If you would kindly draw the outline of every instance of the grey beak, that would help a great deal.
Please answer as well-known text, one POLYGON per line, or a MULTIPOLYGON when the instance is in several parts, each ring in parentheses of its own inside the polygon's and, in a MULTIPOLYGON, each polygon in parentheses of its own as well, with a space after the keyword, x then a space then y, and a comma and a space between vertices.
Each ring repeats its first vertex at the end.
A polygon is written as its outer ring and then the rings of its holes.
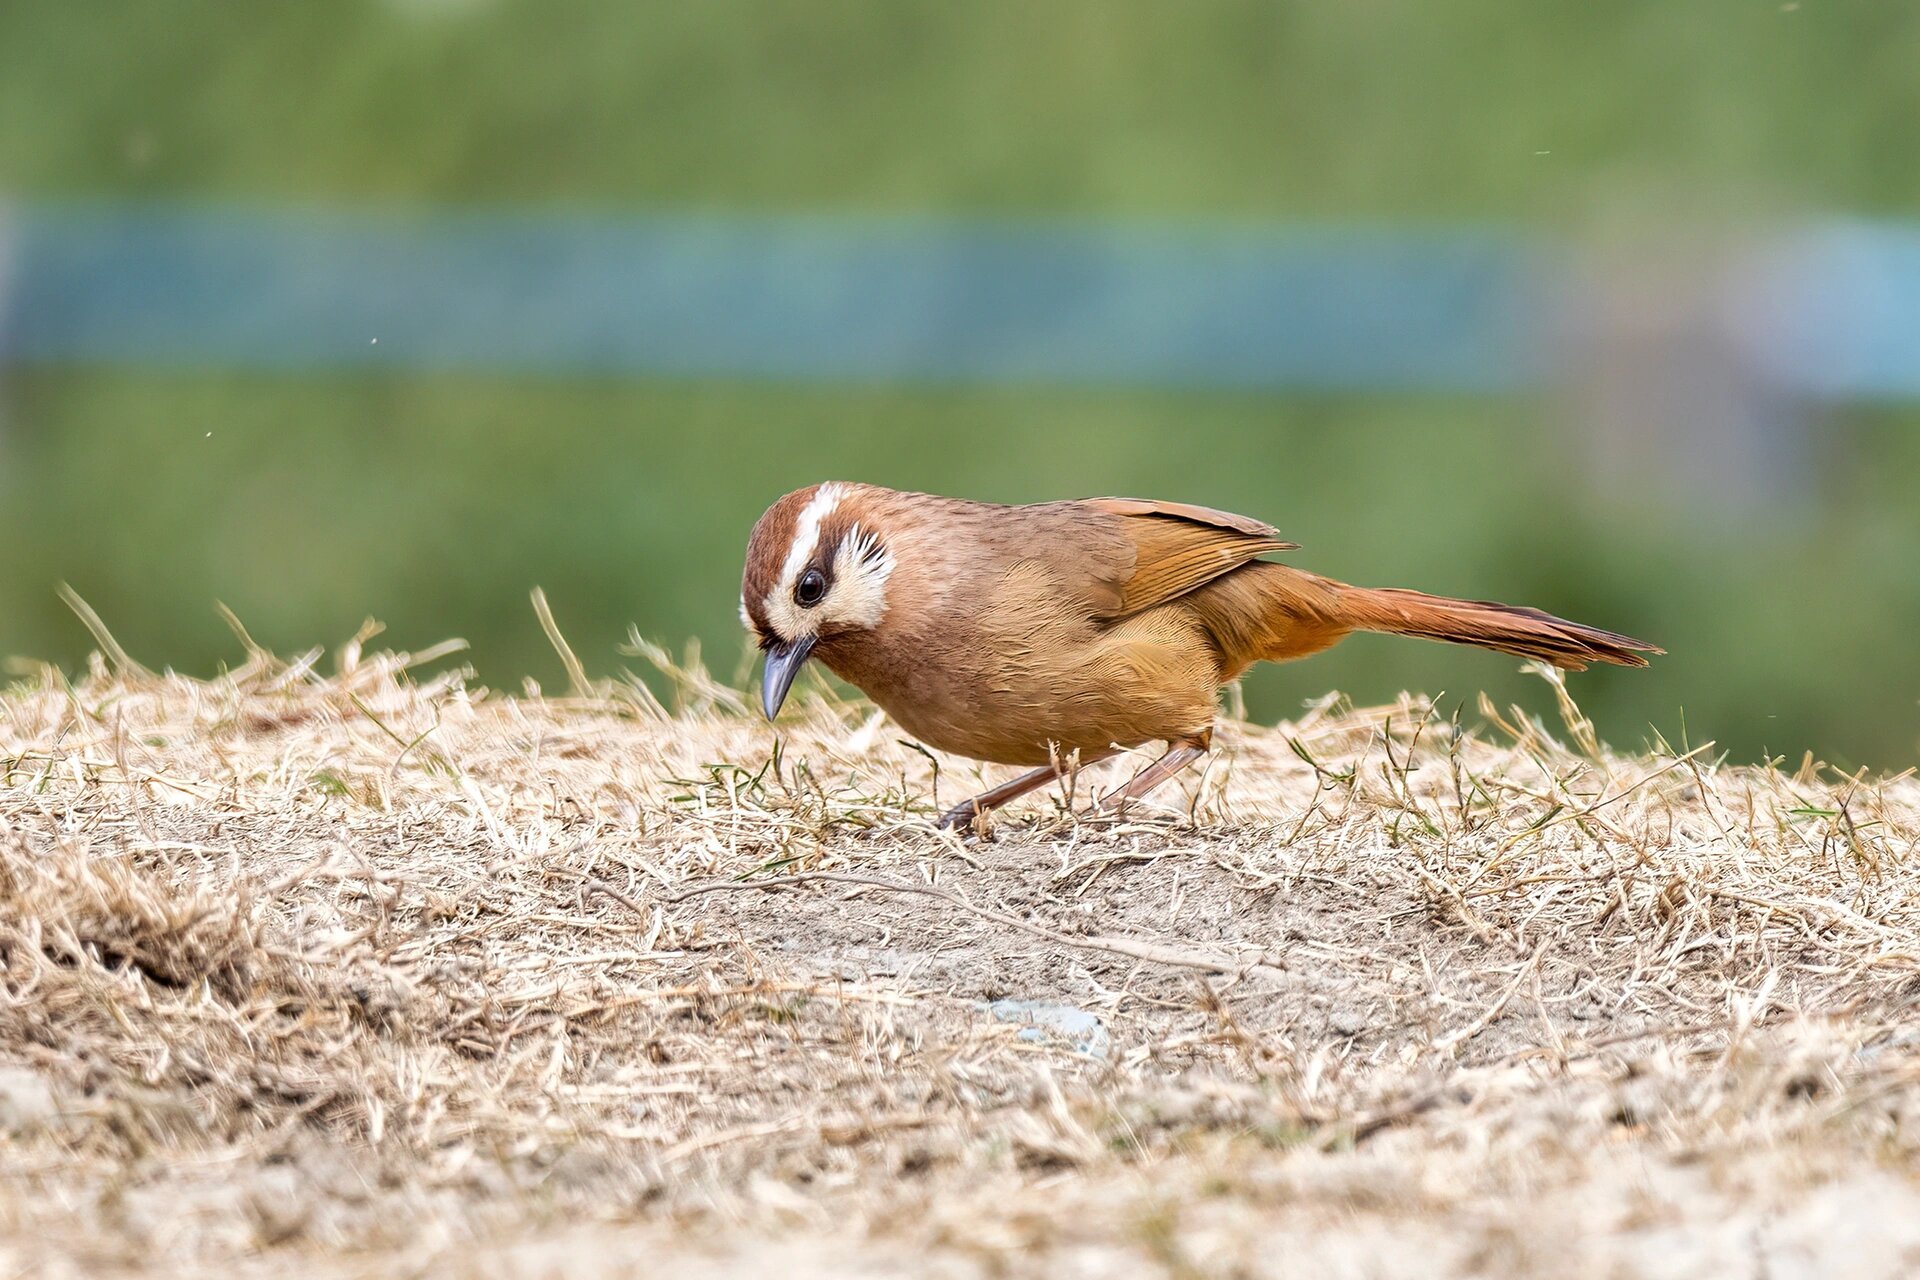
POLYGON ((796 640, 780 642, 767 651, 763 675, 762 704, 766 718, 770 721, 776 717, 800 668, 804 665, 815 643, 815 638, 810 636, 796 640))

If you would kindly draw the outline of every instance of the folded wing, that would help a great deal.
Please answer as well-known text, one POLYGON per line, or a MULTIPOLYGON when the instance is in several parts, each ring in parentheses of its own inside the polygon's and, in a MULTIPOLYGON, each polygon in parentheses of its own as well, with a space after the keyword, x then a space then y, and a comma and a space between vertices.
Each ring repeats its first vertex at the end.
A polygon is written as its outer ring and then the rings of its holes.
POLYGON ((1086 518, 1108 522, 1132 556, 1115 556, 1108 564, 1091 566, 1098 581, 1096 611, 1104 617, 1125 617, 1176 599, 1265 554, 1298 546, 1279 537, 1271 526, 1249 518, 1189 504, 1125 498, 1093 498, 1066 505, 1083 509, 1086 518))

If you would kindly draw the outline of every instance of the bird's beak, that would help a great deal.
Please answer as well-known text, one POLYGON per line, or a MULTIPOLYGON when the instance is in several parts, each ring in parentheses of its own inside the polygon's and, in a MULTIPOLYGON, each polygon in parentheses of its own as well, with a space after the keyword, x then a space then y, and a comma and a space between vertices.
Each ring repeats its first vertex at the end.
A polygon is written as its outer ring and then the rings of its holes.
POLYGON ((762 702, 764 713, 769 721, 775 719, 799 670, 807 659, 816 642, 816 637, 808 636, 796 640, 780 642, 767 651, 763 675, 762 702))

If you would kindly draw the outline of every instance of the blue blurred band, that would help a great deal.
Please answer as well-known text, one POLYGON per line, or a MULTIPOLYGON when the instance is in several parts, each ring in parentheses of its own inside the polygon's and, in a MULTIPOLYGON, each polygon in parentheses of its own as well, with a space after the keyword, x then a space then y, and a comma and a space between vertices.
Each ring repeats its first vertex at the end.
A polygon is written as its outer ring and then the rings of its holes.
MULTIPOLYGON (((800 216, 622 216, 39 204, 15 208, 6 221, 9 269, 0 279, 0 359, 19 365, 122 364, 277 371, 454 370, 508 374, 946 384, 1045 384, 1345 392, 1383 390, 1510 391, 1552 376, 1548 296, 1564 298, 1554 246, 1501 227, 1316 227, 800 216)), ((1752 343, 1784 379, 1823 396, 1883 398, 1920 395, 1920 226, 1830 223, 1779 241, 1756 277, 1752 343)))

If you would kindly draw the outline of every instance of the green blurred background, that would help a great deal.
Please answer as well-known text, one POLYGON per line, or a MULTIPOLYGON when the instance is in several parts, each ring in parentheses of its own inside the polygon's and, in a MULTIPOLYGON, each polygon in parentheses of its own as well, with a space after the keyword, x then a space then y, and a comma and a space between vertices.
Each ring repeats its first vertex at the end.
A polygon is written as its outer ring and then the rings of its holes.
MULTIPOLYGON (((344 639, 370 614, 404 647, 464 635, 483 680, 560 677, 526 600, 539 583, 589 670, 609 671, 628 625, 672 645, 697 635, 723 674, 736 666, 738 558, 754 516, 781 491, 833 476, 1008 501, 1113 492, 1195 500, 1268 518, 1305 547, 1293 561, 1350 580, 1528 603, 1656 640, 1671 652, 1650 670, 1576 676, 1573 690, 1615 744, 1715 739, 1741 759, 1811 750, 1841 764, 1904 768, 1920 748, 1920 409, 1895 399, 1790 402, 1804 444, 1757 486, 1708 460, 1666 476, 1667 454, 1632 450, 1669 429, 1595 379, 1520 393, 1205 391, 1062 385, 930 386, 373 371, 334 373, 36 363, 0 369, 0 651, 77 663, 91 645, 54 590, 70 581, 143 661, 206 672, 238 653, 212 602, 228 603, 264 643, 285 650, 344 639)), ((1501 222, 1584 246, 1657 292, 1672 257, 1815 217, 1920 213, 1920 9, 1823 3, 1152 3, 515 3, 508 0, 352 0, 274 5, 16 0, 0 8, 0 197, 536 211, 908 214, 1368 226, 1450 220, 1501 222)), ((1333 688, 1369 702, 1409 689, 1551 705, 1509 658, 1363 636, 1323 657, 1249 678, 1249 709, 1270 720, 1333 688)))

